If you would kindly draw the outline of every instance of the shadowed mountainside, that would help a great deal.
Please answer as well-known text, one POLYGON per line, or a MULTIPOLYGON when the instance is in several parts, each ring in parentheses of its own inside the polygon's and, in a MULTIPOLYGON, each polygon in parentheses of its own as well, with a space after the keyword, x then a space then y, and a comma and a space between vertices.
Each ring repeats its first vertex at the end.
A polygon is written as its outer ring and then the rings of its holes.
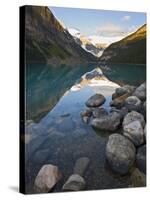
POLYGON ((74 40, 74 39, 55 17, 49 9, 48 7, 38 6, 25 6, 25 23, 26 45, 26 61, 29 63, 45 63, 54 65, 67 64, 76 64, 80 63, 96 61, 96 59, 94 56, 87 52, 78 45, 74 40))
POLYGON ((121 40, 112 44, 107 48, 104 51, 104 52, 100 58, 100 61, 110 63, 129 63, 142 64, 146 63, 146 24, 141 27, 135 32, 121 40))

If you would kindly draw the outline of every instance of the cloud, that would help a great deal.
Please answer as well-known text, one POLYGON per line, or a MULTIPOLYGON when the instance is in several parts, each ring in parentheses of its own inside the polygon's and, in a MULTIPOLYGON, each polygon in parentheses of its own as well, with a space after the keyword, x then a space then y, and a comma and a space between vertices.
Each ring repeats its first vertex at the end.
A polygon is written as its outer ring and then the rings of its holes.
POLYGON ((125 21, 129 21, 131 17, 128 15, 127 15, 121 18, 123 19, 120 20, 125 21))
POLYGON ((108 37, 121 36, 126 34, 127 30, 124 30, 126 29, 118 25, 112 23, 108 23, 104 25, 99 27, 96 29, 96 33, 102 36, 108 37))
POLYGON ((100 36, 109 37, 120 37, 124 36, 124 37, 133 32, 138 28, 135 26, 123 26, 112 23, 107 23, 103 25, 100 25, 102 26, 96 28, 95 34, 100 36))
POLYGON ((112 43, 120 40, 124 38, 124 36, 109 37, 94 35, 90 35, 92 36, 88 36, 88 38, 94 45, 100 43, 101 44, 105 44, 107 46, 112 43))

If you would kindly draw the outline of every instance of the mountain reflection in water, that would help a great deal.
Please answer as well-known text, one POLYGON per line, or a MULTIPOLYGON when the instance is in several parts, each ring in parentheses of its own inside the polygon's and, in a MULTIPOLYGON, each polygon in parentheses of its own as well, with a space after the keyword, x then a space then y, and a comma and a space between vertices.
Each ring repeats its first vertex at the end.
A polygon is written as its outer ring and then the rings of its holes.
MULTIPOLYGON (((73 66, 63 66, 53 67, 48 65, 40 64, 27 64, 26 69, 26 115, 27 119, 31 119, 35 121, 38 121, 46 115, 56 104, 60 98, 74 83, 78 81, 83 74, 97 67, 97 65, 93 64, 73 66)), ((146 74, 146 67, 142 65, 127 65, 129 64, 112 65, 100 65, 101 68, 105 76, 109 79, 121 85, 125 84, 138 85, 145 80, 146 74)))

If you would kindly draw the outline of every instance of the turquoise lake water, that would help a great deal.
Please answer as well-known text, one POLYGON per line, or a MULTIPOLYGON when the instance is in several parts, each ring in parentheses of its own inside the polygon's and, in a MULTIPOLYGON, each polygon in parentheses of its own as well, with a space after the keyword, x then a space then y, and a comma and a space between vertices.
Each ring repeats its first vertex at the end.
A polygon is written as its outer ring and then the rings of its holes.
POLYGON ((48 65, 36 64, 28 64, 26 67, 26 105, 26 109, 27 119, 32 119, 38 121, 44 117, 56 104, 60 98, 74 83, 78 81, 83 74, 97 67, 101 67, 104 74, 107 78, 121 85, 128 84, 137 86, 145 80, 146 76, 146 65, 132 65, 126 64, 114 65, 102 65, 92 64, 76 66, 70 67, 72 66, 65 66, 53 67, 48 65))

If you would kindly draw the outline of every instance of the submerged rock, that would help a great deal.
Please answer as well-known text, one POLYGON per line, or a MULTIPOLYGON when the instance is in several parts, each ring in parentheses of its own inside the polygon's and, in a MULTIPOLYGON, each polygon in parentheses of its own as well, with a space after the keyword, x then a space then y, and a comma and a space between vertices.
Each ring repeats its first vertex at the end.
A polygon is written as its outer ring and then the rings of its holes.
POLYGON ((140 122, 143 128, 145 125, 145 121, 143 115, 135 111, 131 111, 131 112, 127 114, 124 118, 123 122, 123 126, 124 126, 132 122, 132 121, 136 121, 136 120, 140 121, 140 122))
POLYGON ((132 172, 131 177, 131 182, 133 187, 145 187, 146 185, 146 178, 145 174, 142 173, 139 169, 135 168, 136 169, 132 172))
POLYGON ((83 175, 88 166, 90 161, 88 157, 82 157, 78 159, 75 164, 73 172, 75 173, 73 174, 79 174, 80 176, 84 176, 83 175))
POLYGON ((93 113, 92 114, 94 118, 100 118, 109 114, 108 113, 104 108, 95 108, 94 110, 93 108, 93 113))
POLYGON ((62 117, 68 117, 72 114, 68 113, 64 113, 64 114, 59 115, 62 117))
POLYGON ((146 83, 141 84, 138 88, 137 87, 134 93, 133 94, 133 95, 138 97, 140 100, 145 101, 146 99, 146 83))
POLYGON ((121 115, 119 113, 115 112, 111 113, 110 114, 110 115, 103 116, 100 118, 94 118, 91 123, 93 127, 99 129, 99 130, 110 131, 115 131, 119 126, 121 122, 121 115))
POLYGON ((85 117, 86 116, 87 117, 91 117, 92 113, 92 109, 90 108, 88 108, 84 111, 83 111, 80 113, 81 117, 85 117))
POLYGON ((89 107, 98 107, 102 105, 105 101, 106 100, 104 96, 101 94, 96 94, 92 96, 86 101, 86 106, 89 107))
POLYGON ((82 177, 78 174, 74 174, 72 175, 71 175, 63 186, 63 187, 62 189, 66 191, 79 191, 84 189, 85 187, 85 181, 83 177, 82 177))
POLYGON ((90 119, 91 118, 87 116, 83 116, 85 117, 82 117, 83 122, 87 124, 89 123, 90 119))
POLYGON ((134 96, 131 96, 126 99, 125 100, 125 105, 124 103, 125 107, 128 107, 126 108, 130 111, 134 110, 135 111, 141 111, 142 107, 142 103, 140 99, 138 97, 134 96))
POLYGON ((134 146, 130 140, 129 140, 125 137, 119 134, 116 133, 111 135, 110 134, 109 139, 106 148, 106 157, 110 166, 112 169, 114 171, 120 174, 124 174, 128 173, 129 170, 132 166, 135 160, 135 151, 136 151, 134 146))
POLYGON ((34 186, 35 191, 38 193, 45 193, 50 191, 56 184, 60 179, 62 176, 57 166, 56 166, 49 164, 48 165, 44 165, 40 170, 37 175, 35 179, 34 186))
POLYGON ((80 114, 84 123, 89 123, 91 115, 92 115, 92 109, 91 108, 87 108, 86 110, 81 112, 80 114))
POLYGON ((144 133, 143 128, 140 122, 141 121, 135 120, 137 121, 132 121, 132 122, 123 126, 123 135, 124 135, 130 139, 134 144, 135 146, 139 146, 139 145, 143 144, 144 140, 144 133))
POLYGON ((146 173, 146 145, 142 145, 144 146, 139 147, 137 152, 136 159, 137 167, 144 173, 146 173))

